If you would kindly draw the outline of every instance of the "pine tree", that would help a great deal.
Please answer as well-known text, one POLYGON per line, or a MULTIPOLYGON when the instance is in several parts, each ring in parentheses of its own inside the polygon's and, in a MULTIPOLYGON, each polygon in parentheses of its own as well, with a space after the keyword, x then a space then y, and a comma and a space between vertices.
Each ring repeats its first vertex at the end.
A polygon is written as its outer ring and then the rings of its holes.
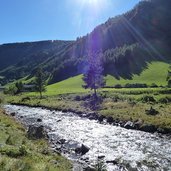
POLYGON ((35 80, 35 88, 36 92, 39 92, 40 94, 40 98, 42 98, 42 92, 45 92, 46 91, 46 87, 45 89, 46 85, 45 74, 43 73, 42 68, 38 68, 36 73, 35 76, 36 77, 35 80))
POLYGON ((94 96, 97 97, 97 89, 103 87, 105 84, 104 76, 103 75, 102 58, 102 53, 98 53, 90 52, 88 54, 88 63, 87 70, 83 76, 83 80, 85 84, 85 85, 82 86, 86 89, 89 88, 92 90, 94 90, 94 96))

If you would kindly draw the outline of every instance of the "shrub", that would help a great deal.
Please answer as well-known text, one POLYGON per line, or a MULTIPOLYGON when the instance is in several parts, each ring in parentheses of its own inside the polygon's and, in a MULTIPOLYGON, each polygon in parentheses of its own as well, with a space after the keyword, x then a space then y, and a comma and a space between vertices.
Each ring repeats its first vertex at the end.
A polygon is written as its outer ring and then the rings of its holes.
POLYGON ((147 88, 148 87, 147 84, 143 84, 139 83, 129 84, 130 83, 127 84, 123 87, 128 88, 147 88))
POLYGON ((154 116, 158 114, 159 112, 152 107, 150 109, 145 111, 147 115, 153 115, 154 116))
POLYGON ((17 93, 17 89, 16 86, 11 86, 9 87, 4 90, 4 94, 16 95, 15 94, 17 93))
POLYGON ((97 164, 95 166, 95 170, 98 171, 107 171, 105 164, 103 160, 98 159, 97 162, 97 164))
POLYGON ((155 98, 152 96, 145 95, 147 96, 142 97, 141 101, 145 103, 152 102, 156 102, 155 98))
POLYGON ((157 84, 153 83, 149 86, 152 88, 157 88, 159 86, 157 84))
POLYGON ((114 88, 122 88, 122 85, 118 84, 114 85, 114 88))
POLYGON ((2 104, 4 100, 4 99, 1 95, 0 93, 0 104, 2 104))
POLYGON ((3 154, 7 155, 9 157, 14 157, 15 158, 23 156, 27 154, 26 150, 24 148, 26 147, 21 146, 20 148, 16 148, 12 147, 14 148, 6 147, 0 149, 0 153, 3 154))
POLYGON ((171 98, 169 97, 164 97, 159 99, 159 103, 161 103, 166 104, 171 102, 171 98))
POLYGON ((32 99, 29 97, 23 97, 21 100, 22 102, 29 101, 32 99))

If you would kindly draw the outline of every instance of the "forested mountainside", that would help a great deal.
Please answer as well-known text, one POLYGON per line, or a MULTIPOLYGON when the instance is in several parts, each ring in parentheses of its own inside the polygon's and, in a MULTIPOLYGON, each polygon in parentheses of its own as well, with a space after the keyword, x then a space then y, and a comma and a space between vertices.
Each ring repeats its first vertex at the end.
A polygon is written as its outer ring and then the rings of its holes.
POLYGON ((8 44, 0 46, 0 69, 1 83, 5 83, 13 79, 17 79, 28 75, 32 76, 36 67, 40 64, 49 77, 49 83, 53 83, 83 73, 87 54, 88 51, 103 51, 104 74, 110 74, 116 77, 131 78, 133 74, 140 74, 146 67, 148 62, 158 60, 170 62, 171 58, 171 50, 170 46, 171 42, 171 0, 149 0, 147 1, 142 1, 131 10, 124 14, 110 19, 103 24, 97 27, 89 34, 74 41, 50 41, 27 43, 8 44))

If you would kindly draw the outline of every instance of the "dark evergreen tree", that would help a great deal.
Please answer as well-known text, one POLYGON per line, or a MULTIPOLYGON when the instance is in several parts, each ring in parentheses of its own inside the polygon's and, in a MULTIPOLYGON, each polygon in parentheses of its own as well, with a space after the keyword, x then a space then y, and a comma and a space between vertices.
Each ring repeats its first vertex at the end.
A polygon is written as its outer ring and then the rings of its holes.
POLYGON ((103 77, 103 72, 102 59, 101 61, 102 57, 102 53, 98 53, 90 52, 88 54, 88 63, 87 70, 84 74, 83 76, 83 80, 85 84, 85 85, 82 86, 87 89, 87 88, 91 88, 89 89, 94 90, 94 94, 96 98, 97 96, 97 89, 103 87, 105 84, 104 75, 103 77))
POLYGON ((38 68, 36 73, 35 76, 35 88, 36 92, 39 92, 40 94, 40 98, 42 98, 42 92, 45 92, 46 90, 46 82, 45 75, 42 70, 42 68, 38 68))

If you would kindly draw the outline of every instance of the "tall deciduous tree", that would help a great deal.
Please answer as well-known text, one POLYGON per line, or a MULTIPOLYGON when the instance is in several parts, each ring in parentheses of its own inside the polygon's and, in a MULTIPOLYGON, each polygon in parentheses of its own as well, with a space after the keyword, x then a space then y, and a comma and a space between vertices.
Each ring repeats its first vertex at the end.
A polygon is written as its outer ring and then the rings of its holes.
POLYGON ((83 76, 83 80, 85 84, 85 85, 82 86, 87 89, 87 88, 91 88, 89 89, 94 90, 94 94, 96 98, 97 96, 97 89, 103 87, 105 84, 105 82, 103 74, 102 57, 102 53, 89 52, 88 55, 88 62, 87 69, 83 76))
POLYGON ((45 92, 46 90, 46 84, 45 75, 42 70, 42 68, 38 68, 35 75, 35 90, 40 93, 40 98, 42 98, 42 92, 45 92))

